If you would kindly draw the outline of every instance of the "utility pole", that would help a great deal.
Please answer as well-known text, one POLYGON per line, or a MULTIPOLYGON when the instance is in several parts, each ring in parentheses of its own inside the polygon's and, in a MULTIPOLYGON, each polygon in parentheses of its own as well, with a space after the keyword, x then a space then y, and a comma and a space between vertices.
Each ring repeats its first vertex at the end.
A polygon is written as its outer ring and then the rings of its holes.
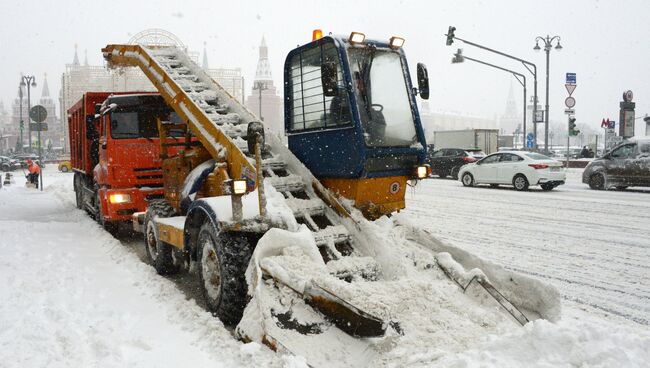
POLYGON ((22 152, 24 147, 23 134, 24 124, 22 115, 23 111, 22 104, 23 94, 21 85, 19 85, 19 93, 18 91, 19 97, 19 121, 20 137, 20 141, 19 152, 22 152))
POLYGON ((255 81, 254 84, 253 90, 258 90, 259 106, 259 116, 261 121, 265 121, 262 115, 262 91, 266 90, 267 86, 265 82, 261 81, 255 81))
MULTIPOLYGON (((21 81, 20 85, 24 87, 25 85, 27 88, 27 93, 28 115, 31 109, 30 92, 30 87, 36 87, 35 76, 26 75, 21 77, 21 81)), ((28 116, 29 127, 29 148, 31 154, 32 148, 31 124, 31 118, 28 116)))
POLYGON ((560 43, 560 36, 555 36, 551 37, 547 35, 546 38, 539 36, 535 38, 536 44, 533 49, 537 51, 541 49, 539 45, 539 41, 544 42, 544 49, 546 53, 546 90, 545 113, 545 151, 548 152, 548 140, 549 118, 549 74, 550 52, 554 40, 557 41, 555 49, 559 51, 563 48, 560 43))

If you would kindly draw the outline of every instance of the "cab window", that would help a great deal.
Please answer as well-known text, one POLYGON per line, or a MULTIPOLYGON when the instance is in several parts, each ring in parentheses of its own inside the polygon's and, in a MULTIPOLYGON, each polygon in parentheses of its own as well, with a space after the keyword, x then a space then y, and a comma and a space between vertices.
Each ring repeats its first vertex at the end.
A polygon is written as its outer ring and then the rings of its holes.
POLYGON ((351 123, 349 101, 347 91, 343 88, 339 88, 337 96, 329 97, 324 96, 321 79, 321 65, 325 62, 335 62, 337 66, 337 77, 339 86, 344 86, 338 52, 333 41, 324 41, 323 43, 297 53, 290 60, 288 88, 287 98, 289 103, 289 132, 295 132, 316 129, 330 128, 343 126, 351 123))

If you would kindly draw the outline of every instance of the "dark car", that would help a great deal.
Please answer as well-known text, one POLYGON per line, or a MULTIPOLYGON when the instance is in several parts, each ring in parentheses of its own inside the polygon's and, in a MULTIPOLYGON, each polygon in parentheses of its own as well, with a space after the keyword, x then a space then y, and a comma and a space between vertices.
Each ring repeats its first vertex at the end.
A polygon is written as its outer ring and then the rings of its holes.
POLYGON ((616 188, 621 190, 631 186, 650 186, 650 139, 635 139, 621 143, 603 156, 594 160, 588 164, 583 173, 582 181, 590 186, 590 188, 599 190, 604 189, 616 188))
POLYGON ((5 156, 0 156, 0 170, 5 171, 3 172, 12 171, 21 167, 20 163, 16 160, 5 156))
POLYGON ((445 148, 428 153, 428 159, 433 175, 437 175, 442 178, 450 176, 457 180, 459 169, 464 165, 478 160, 485 157, 485 153, 478 149, 469 149, 445 148))

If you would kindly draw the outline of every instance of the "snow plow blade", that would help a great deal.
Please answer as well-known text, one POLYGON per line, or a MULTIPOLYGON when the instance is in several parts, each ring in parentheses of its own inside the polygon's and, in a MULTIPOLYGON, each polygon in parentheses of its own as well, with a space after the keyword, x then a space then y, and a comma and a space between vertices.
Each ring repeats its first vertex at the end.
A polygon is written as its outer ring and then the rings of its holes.
MULTIPOLYGON (((337 327, 346 333, 354 337, 381 337, 386 333, 387 324, 380 319, 356 307, 335 295, 312 281, 307 284, 302 293, 294 289, 292 289, 302 297, 306 304, 317 310, 322 314, 337 327)), ((262 269, 266 277, 272 277, 266 270, 262 269)), ((282 282, 279 280, 274 278, 274 282, 282 282)), ((284 285, 291 288, 291 285, 284 285)))

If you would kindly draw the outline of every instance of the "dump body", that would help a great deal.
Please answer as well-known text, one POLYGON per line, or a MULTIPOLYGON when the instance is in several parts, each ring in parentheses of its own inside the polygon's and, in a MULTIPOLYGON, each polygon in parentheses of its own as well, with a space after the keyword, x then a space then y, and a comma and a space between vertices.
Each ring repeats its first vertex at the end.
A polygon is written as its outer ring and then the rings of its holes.
POLYGON ((434 146, 436 150, 444 148, 477 149, 479 149, 488 154, 497 152, 498 148, 498 129, 468 129, 466 130, 440 131, 435 132, 434 137, 434 146))

